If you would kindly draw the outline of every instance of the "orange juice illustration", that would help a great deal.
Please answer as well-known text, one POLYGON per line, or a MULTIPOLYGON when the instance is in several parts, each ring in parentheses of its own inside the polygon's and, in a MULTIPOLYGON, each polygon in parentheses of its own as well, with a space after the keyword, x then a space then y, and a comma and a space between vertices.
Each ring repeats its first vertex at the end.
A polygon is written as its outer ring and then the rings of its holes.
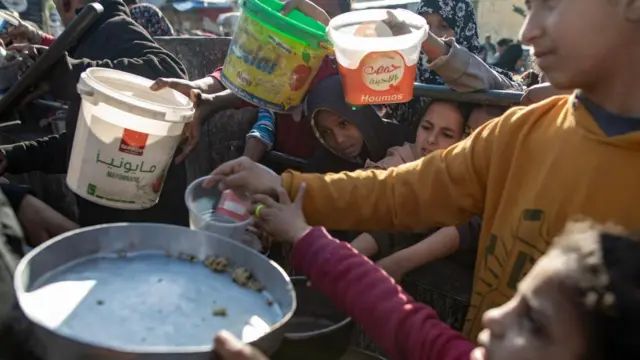
POLYGON ((399 36, 390 36, 382 22, 387 16, 388 10, 376 9, 346 13, 331 20, 328 29, 329 38, 333 43, 347 103, 355 105, 383 104, 407 102, 412 99, 416 68, 421 46, 428 33, 428 26, 423 18, 407 10, 397 9, 392 12, 398 19, 405 22, 411 31, 399 36))

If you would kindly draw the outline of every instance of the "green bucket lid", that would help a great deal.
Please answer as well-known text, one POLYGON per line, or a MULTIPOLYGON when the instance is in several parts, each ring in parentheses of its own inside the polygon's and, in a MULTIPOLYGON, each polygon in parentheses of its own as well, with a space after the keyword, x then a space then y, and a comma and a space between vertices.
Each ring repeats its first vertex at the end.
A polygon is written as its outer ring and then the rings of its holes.
POLYGON ((258 21, 270 27, 286 36, 296 39, 313 47, 317 48, 321 48, 321 43, 329 43, 326 34, 326 26, 296 9, 292 11, 286 16, 280 13, 285 3, 276 0, 241 0, 241 6, 243 11, 252 16, 258 21))

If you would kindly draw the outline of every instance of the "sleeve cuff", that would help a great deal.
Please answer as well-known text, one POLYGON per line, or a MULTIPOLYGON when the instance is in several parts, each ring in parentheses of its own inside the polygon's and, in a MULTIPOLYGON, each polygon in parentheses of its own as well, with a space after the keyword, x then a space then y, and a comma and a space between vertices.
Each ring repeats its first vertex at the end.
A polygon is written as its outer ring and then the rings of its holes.
POLYGON ((446 82, 456 81, 457 80, 464 75, 469 65, 471 54, 467 50, 462 48, 451 38, 447 38, 443 40, 450 48, 449 53, 434 60, 428 64, 428 68, 435 71, 446 82))
POLYGON ((52 45, 55 40, 55 37, 45 33, 42 33, 41 36, 41 43, 40 45, 48 47, 52 45))
POLYGON ((273 143, 263 137, 257 132, 252 131, 248 133, 246 137, 247 139, 252 138, 254 138, 258 140, 264 144, 267 148, 267 151, 270 151, 272 149, 273 145, 273 143))
POLYGON ((208 76, 213 78, 219 81, 221 81, 221 75, 223 67, 218 67, 214 72, 209 75, 208 76))

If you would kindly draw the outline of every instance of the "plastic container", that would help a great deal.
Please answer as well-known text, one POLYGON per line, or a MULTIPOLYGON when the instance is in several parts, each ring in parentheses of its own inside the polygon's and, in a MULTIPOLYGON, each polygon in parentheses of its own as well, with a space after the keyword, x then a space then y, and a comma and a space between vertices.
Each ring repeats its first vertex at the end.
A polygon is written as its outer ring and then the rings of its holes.
POLYGON ((277 112, 284 112, 301 103, 328 50, 327 49, 326 29, 324 25, 296 10, 284 17, 280 12, 284 4, 277 0, 244 0, 240 3, 242 8, 223 68, 221 80, 226 87, 244 100, 277 112))
POLYGON ((218 186, 206 188, 202 186, 204 181, 209 177, 203 177, 190 184, 185 193, 185 202, 189 212, 190 228, 210 232, 238 242, 257 251, 261 251, 261 242, 257 237, 247 231, 248 227, 251 223, 250 215, 246 213, 246 207, 249 202, 248 197, 242 194, 238 195, 231 195, 220 191, 218 186))
POLYGON ((152 81, 135 75, 111 69, 90 68, 81 75, 77 88, 82 100, 74 138, 67 178, 67 184, 76 194, 92 202, 112 208, 132 210, 149 208, 156 204, 160 195, 166 174, 180 140, 185 123, 191 121, 194 112, 193 105, 189 99, 176 91, 169 89, 154 92, 149 89, 152 81))
POLYGON ((349 12, 333 18, 329 24, 328 35, 333 45, 343 85, 344 92, 347 103, 354 105, 362 105, 383 104, 407 102, 412 99, 416 68, 422 43, 428 35, 428 26, 424 18, 410 11, 402 9, 392 10, 398 19, 407 23, 411 29, 411 33, 405 35, 384 37, 370 37, 356 36, 355 31, 361 24, 379 22, 387 18, 387 9, 373 9, 349 12))

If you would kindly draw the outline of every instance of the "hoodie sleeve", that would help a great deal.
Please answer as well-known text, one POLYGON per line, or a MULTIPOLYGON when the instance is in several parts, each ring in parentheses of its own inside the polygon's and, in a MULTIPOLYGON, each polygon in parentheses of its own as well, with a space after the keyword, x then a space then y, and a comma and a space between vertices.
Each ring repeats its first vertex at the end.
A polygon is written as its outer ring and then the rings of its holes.
POLYGON ((67 172, 67 133, 64 132, 58 135, 54 135, 39 139, 27 141, 4 147, 3 146, 8 165, 7 172, 11 174, 21 174, 33 171, 40 171, 51 174, 63 174, 67 172))
POLYGON ((417 231, 429 228, 463 223, 472 217, 483 213, 489 182, 503 181, 510 158, 502 159, 513 152, 524 126, 530 124, 530 116, 519 116, 525 108, 513 108, 501 118, 487 123, 474 132, 471 136, 443 151, 434 152, 420 160, 387 170, 364 170, 334 174, 303 174, 287 170, 282 176, 282 185, 294 199, 301 183, 307 183, 303 210, 310 225, 322 225, 335 230, 347 230, 372 231, 376 230, 417 231), (356 212, 352 204, 358 204, 356 212))
POLYGON ((408 162, 414 161, 416 160, 412 153, 412 144, 405 144, 402 146, 398 146, 390 148, 387 152, 386 157, 381 160, 377 162, 373 162, 368 159, 365 164, 365 169, 379 169, 383 170, 402 165, 408 162))
POLYGON ((291 259, 294 269, 307 276, 314 287, 318 289, 338 307, 344 311, 358 323, 372 339, 393 360, 469 360, 474 345, 461 334, 455 331, 440 320, 432 308, 416 301, 407 294, 382 270, 345 243, 332 238, 323 228, 312 228, 294 246, 291 259))
MULTIPOLYGON (((52 94, 62 100, 70 101, 77 97, 76 85, 82 73, 89 68, 96 67, 108 68, 128 72, 152 80, 162 77, 187 78, 187 73, 183 65, 170 53, 162 48, 153 41, 146 32, 131 20, 118 19, 111 23, 107 22, 100 30, 100 37, 95 39, 109 43, 114 42, 120 44, 117 53, 109 60, 92 60, 85 58, 80 58, 75 59, 65 55, 55 65, 51 73, 50 81, 52 94)), ((96 44, 83 44, 84 47, 96 46, 96 44)), ((89 53, 92 49, 87 49, 83 53, 89 53)))
POLYGON ((499 73, 486 64, 486 63, 466 49, 456 44, 454 39, 445 39, 445 42, 450 46, 450 50, 449 54, 436 59, 427 66, 434 71, 445 81, 446 85, 455 90, 461 92, 471 92, 481 90, 523 90, 522 85, 516 81, 512 81, 499 73))

